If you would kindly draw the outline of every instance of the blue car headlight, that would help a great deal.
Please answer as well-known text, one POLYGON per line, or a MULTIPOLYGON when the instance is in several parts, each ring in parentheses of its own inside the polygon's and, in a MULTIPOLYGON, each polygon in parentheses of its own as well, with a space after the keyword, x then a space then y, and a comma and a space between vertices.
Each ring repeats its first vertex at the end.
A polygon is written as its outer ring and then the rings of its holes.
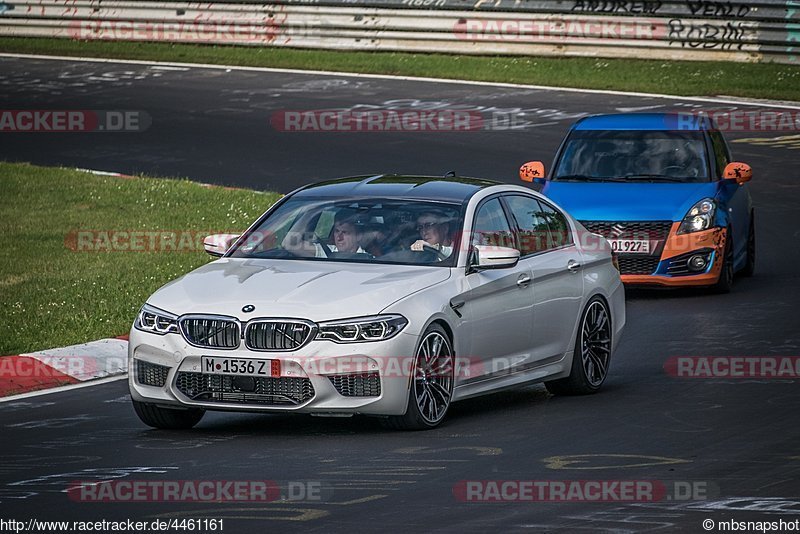
POLYGON ((339 343, 382 341, 392 338, 404 328, 408 323, 407 319, 400 315, 381 315, 377 316, 340 320, 318 323, 319 328, 316 339, 321 340, 327 340, 339 343))
POLYGON ((692 233, 707 230, 713 226, 717 207, 715 199, 709 198, 705 198, 694 204, 684 217, 678 229, 678 234, 692 233))
POLYGON ((145 304, 140 311, 134 323, 135 328, 142 331, 155 334, 162 335, 179 332, 178 328, 177 317, 173 314, 146 304, 145 304))

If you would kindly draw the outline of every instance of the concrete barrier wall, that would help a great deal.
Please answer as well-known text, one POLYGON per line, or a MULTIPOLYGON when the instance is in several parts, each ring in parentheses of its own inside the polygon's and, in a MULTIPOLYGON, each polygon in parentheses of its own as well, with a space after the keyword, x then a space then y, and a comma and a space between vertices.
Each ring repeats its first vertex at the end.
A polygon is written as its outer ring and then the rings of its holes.
POLYGON ((220 3, 90 0, 0 0, 0 35, 48 37, 89 40, 151 41, 356 50, 379 50, 447 53, 611 57, 797 63, 800 34, 800 0, 735 2, 708 0, 665 1, 657 0, 349 0, 294 0, 268 4, 237 1, 220 3))

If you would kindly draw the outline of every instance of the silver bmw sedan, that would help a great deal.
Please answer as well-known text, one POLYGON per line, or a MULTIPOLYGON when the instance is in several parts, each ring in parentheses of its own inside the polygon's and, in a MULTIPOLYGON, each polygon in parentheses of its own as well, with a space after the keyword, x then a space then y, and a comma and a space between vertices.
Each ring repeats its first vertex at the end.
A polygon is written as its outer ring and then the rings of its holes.
POLYGON ((552 394, 590 394, 601 388, 625 323, 624 291, 615 259, 607 240, 586 230, 556 204, 526 187, 470 178, 380 175, 353 177, 306 186, 282 198, 240 235, 215 235, 206 239, 206 251, 219 258, 165 285, 147 300, 134 322, 129 342, 129 384, 135 411, 145 424, 158 428, 189 428, 197 424, 207 410, 250 412, 294 412, 328 416, 377 415, 390 428, 431 429, 442 423, 452 402, 506 388, 542 382, 552 394))

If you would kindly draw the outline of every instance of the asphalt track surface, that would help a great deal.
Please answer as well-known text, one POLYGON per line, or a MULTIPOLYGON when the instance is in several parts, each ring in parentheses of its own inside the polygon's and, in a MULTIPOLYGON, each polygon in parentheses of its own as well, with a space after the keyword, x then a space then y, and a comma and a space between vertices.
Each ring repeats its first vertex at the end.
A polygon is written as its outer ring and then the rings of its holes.
MULTIPOLYGON (((757 210, 758 264, 755 278, 737 280, 731 295, 712 295, 702 291, 629 291, 627 328, 602 393, 588 398, 556 398, 537 386, 455 403, 446 424, 431 432, 403 433, 385 430, 370 418, 326 419, 311 417, 209 413, 193 432, 155 431, 142 426, 130 408, 125 381, 0 404, 0 519, 103 520, 174 518, 225 518, 224 532, 431 530, 481 532, 491 529, 522 531, 703 532, 702 520, 772 521, 800 519, 800 398, 797 381, 781 379, 677 379, 666 374, 663 364, 672 356, 800 356, 799 280, 796 267, 800 262, 800 184, 795 152, 772 140, 759 144, 746 138, 773 138, 780 133, 731 134, 735 159, 749 162, 756 171, 751 187, 757 210), (319 497, 268 503, 75 502, 64 492, 72 481, 117 478, 121 480, 271 480, 282 486, 320 488, 319 497), (482 503, 458 501, 453 490, 462 480, 584 480, 687 482, 707 493, 688 500, 666 499, 656 502, 556 502, 482 503)), ((575 115, 633 108, 676 109, 697 103, 658 98, 302 74, 191 69, 167 70, 141 66, 0 58, 0 109, 122 109, 146 111, 154 122, 145 133, 3 134, 0 138, 0 159, 118 171, 183 176, 202 181, 284 191, 317 179, 373 172, 440 174, 448 170, 515 183, 518 164, 529 159, 549 159, 575 115), (385 105, 396 100, 512 110, 526 125, 521 129, 442 133, 282 133, 270 127, 270 114, 282 110, 385 105)))

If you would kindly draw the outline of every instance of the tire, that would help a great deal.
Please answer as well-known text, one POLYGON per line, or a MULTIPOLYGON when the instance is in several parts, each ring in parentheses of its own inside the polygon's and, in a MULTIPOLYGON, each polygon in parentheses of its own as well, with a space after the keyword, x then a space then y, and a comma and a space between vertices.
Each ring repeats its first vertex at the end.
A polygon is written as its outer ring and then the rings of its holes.
POLYGON ((750 226, 747 241, 747 259, 744 268, 740 271, 742 276, 747 277, 752 277, 755 271, 756 253, 756 243, 754 219, 754 214, 751 214, 750 226))
POLYGON ((205 411, 200 409, 174 409, 162 408, 153 404, 141 402, 133 400, 133 406, 136 413, 142 422, 151 427, 162 429, 189 429, 195 426, 203 417, 205 411))
POLYGON ((575 344, 570 374, 566 378, 545 382, 545 386, 550 393, 556 395, 584 395, 596 393, 601 387, 607 377, 613 343, 613 333, 610 314, 608 306, 602 298, 595 296, 587 304, 581 316, 575 344))
POLYGON ((729 227, 727 234, 726 244, 724 254, 723 263, 719 278, 717 282, 711 288, 714 293, 724 294, 730 292, 733 284, 734 273, 732 233, 729 227))
POLYGON ((422 336, 418 347, 410 384, 406 412, 401 416, 390 416, 382 420, 385 427, 400 430, 428 430, 439 426, 445 417, 452 398, 454 379, 454 353, 451 340, 445 330, 437 324, 431 324, 422 336))

